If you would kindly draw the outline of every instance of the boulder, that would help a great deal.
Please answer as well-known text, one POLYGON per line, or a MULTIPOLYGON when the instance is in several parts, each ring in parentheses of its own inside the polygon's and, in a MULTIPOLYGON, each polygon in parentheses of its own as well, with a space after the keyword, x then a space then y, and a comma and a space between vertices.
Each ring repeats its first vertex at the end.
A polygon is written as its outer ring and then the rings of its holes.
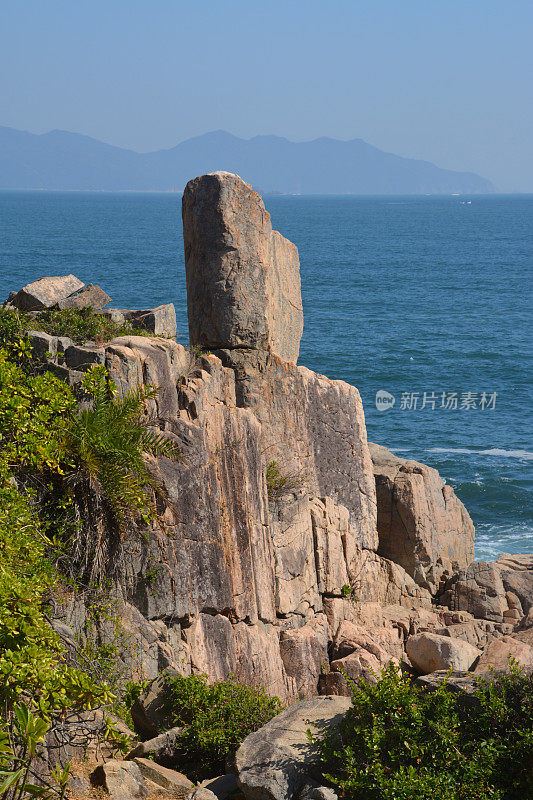
MULTIPOLYGON (((361 679, 372 682, 376 682, 379 680, 381 669, 387 665, 391 660, 394 661, 387 653, 379 648, 373 648, 373 652, 363 647, 357 645, 351 653, 342 658, 335 659, 330 662, 330 667, 333 673, 340 673, 344 680, 345 676, 353 681, 357 681, 361 679)), ((346 683, 341 693, 346 696, 350 696, 349 685, 346 683)))
POLYGON ((416 677, 415 683, 428 691, 436 691, 441 685, 445 681, 448 688, 454 693, 469 696, 473 694, 477 687, 477 678, 472 672, 464 671, 455 671, 450 675, 448 670, 439 670, 428 674, 416 677))
POLYGON ((494 669, 497 672, 509 672, 510 667, 509 660, 511 658, 517 661, 528 673, 533 672, 533 636, 531 636, 531 643, 522 640, 513 636, 504 636, 498 639, 493 639, 484 650, 474 670, 475 674, 481 674, 489 672, 494 669))
POLYGON ((58 309, 80 308, 91 307, 97 310, 104 308, 112 300, 99 285, 91 284, 87 285, 65 298, 58 301, 56 305, 58 309))
POLYGON ((175 727, 166 731, 151 739, 140 742, 125 756, 125 760, 131 760, 151 755, 158 757, 162 755, 170 754, 175 745, 178 738, 183 729, 182 727, 175 727))
POLYGON ((270 217, 259 195, 238 176, 227 172, 214 172, 191 180, 185 187, 182 204, 190 343, 206 349, 245 348, 267 351, 290 363, 296 363, 303 326, 298 250, 293 244, 272 228, 270 217))
POLYGON ((121 312, 123 318, 129 321, 134 327, 149 331, 155 335, 168 338, 174 338, 177 334, 177 322, 175 308, 173 303, 164 304, 152 309, 140 310, 125 310, 121 312))
POLYGON ((174 770, 164 767, 152 760, 140 757, 135 757, 134 762, 138 767, 143 777, 164 788, 173 790, 177 796, 186 797, 196 785, 184 775, 174 770))
POLYGON ((381 446, 369 442, 376 487, 379 544, 378 553, 403 567, 419 585, 428 589, 434 594, 439 587, 441 581, 459 570, 467 568, 474 558, 474 527, 466 509, 449 486, 445 484, 436 470, 417 462, 397 457, 381 446))
POLYGON ((84 283, 71 274, 65 276, 45 277, 26 285, 10 299, 10 305, 24 311, 40 311, 53 306, 70 295, 83 287, 84 283))
POLYGON ((229 774, 207 779, 200 784, 200 788, 205 788, 212 792, 219 800, 224 800, 237 791, 238 787, 238 783, 236 775, 230 772, 229 774))
POLYGON ((428 674, 438 670, 447 670, 451 668, 460 671, 466 671, 470 669, 476 659, 481 655, 481 651, 465 641, 432 633, 424 632, 407 638, 406 650, 410 660, 415 669, 423 674, 428 674))
POLYGON ((239 786, 248 800, 292 800, 303 786, 316 764, 317 753, 308 737, 308 729, 317 737, 339 723, 351 706, 351 702, 347 697, 333 696, 323 696, 302 701, 290 707, 267 723, 264 727, 248 736, 237 751, 236 758, 239 786))
POLYGON ((156 737, 160 728, 168 724, 169 715, 165 705, 166 694, 165 689, 167 677, 172 677, 178 674, 176 670, 169 667, 158 675, 143 691, 133 704, 131 710, 131 715, 136 731, 150 740, 156 737))
POLYGON ((186 800, 217 800, 217 796, 214 792, 207 788, 203 786, 199 786, 192 792, 187 795, 186 800))
POLYGON ((300 792, 298 800, 338 800, 338 796, 332 788, 319 785, 312 785, 316 782, 309 782, 300 792))
POLYGON ((391 627, 368 627, 345 620, 340 624, 333 643, 332 654, 334 659, 343 658, 353 652, 360 647, 373 653, 378 659, 383 660, 384 665, 391 659, 397 661, 403 658, 404 654, 403 638, 399 629, 391 627))
POLYGON ((90 777, 93 785, 97 787, 104 787, 112 800, 135 800, 148 797, 148 790, 138 765, 131 761, 126 762, 115 760, 111 760, 100 765, 92 772, 90 777))

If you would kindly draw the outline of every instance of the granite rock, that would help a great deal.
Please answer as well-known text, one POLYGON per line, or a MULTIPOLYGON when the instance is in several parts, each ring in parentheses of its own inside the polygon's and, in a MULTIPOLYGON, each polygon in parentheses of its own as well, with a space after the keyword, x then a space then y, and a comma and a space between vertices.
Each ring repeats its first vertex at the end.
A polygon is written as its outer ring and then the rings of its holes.
POLYGON ((517 555, 511 556, 503 554, 494 562, 475 562, 455 575, 447 582, 445 591, 440 601, 456 610, 466 610, 478 618, 500 623, 507 621, 517 625, 533 606, 533 555, 517 555))
POLYGON ((466 569, 474 557, 474 527, 466 509, 450 487, 446 485, 436 470, 418 462, 406 460, 393 455, 386 448, 370 443, 370 448, 376 485, 379 544, 378 553, 402 566, 418 584, 435 593, 442 581, 461 569, 466 569))
POLYGON ((100 286, 93 284, 88 284, 65 298, 58 301, 56 305, 58 309, 79 309, 89 307, 99 310, 105 307, 111 300, 110 296, 106 294, 100 286))
POLYGON ((9 304, 23 311, 40 311, 53 306, 84 286, 83 282, 71 274, 64 276, 44 277, 26 285, 10 299, 9 304))
POLYGON ((110 760, 96 768, 91 775, 91 781, 94 786, 103 786, 112 800, 135 800, 148 797, 148 790, 138 765, 131 761, 110 760))
POLYGON ((249 735, 239 747, 236 757, 239 785, 247 800, 292 800, 304 785, 316 762, 317 754, 308 738, 308 730, 318 737, 339 723, 351 705, 349 698, 337 696, 323 696, 299 702, 285 710, 256 732, 249 735))
POLYGON ((222 348, 250 348, 268 351, 291 363, 297 360, 303 325, 298 251, 296 247, 272 228, 269 215, 259 195, 238 176, 225 172, 214 172, 189 181, 183 195, 183 224, 190 338, 191 344, 214 350, 222 348))
POLYGON ((521 665, 527 673, 533 672, 533 634, 530 641, 524 640, 514 636, 506 636, 490 641, 483 651, 475 669, 475 674, 481 674, 489 672, 494 669, 497 672, 509 672, 510 668, 509 659, 513 659, 521 665))
POLYGON ((427 632, 423 632, 407 638, 406 650, 412 664, 419 673, 428 674, 440 670, 453 669, 459 671, 468 671, 481 654, 479 650, 464 640, 456 639, 427 632))

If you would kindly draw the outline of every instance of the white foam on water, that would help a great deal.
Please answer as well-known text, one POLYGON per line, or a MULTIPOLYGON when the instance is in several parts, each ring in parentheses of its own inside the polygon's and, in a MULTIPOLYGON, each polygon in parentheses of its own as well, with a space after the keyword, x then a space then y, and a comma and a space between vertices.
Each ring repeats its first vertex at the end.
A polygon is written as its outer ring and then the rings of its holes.
POLYGON ((449 454, 480 455, 485 455, 498 457, 517 458, 525 460, 533 460, 533 453, 525 450, 507 450, 495 448, 484 450, 474 450, 463 448, 439 448, 437 447, 428 449, 426 452, 449 454))
POLYGON ((480 526, 476 529, 475 542, 475 560, 493 560, 503 553, 524 553, 531 552, 533 547, 533 531, 527 523, 521 523, 514 526, 507 527, 495 525, 480 526))

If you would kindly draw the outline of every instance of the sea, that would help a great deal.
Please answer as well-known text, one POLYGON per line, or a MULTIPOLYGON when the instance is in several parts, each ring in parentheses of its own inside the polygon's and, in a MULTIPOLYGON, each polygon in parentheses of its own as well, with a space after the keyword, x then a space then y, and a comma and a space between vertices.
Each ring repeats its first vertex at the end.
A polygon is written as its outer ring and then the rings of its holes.
MULTIPOLYGON (((533 252, 533 195, 479 196, 266 196, 264 200, 275 228, 299 246, 305 321, 299 362, 316 371, 358 386, 363 401, 369 440, 382 444, 398 455, 434 466, 466 505, 476 526, 476 559, 493 559, 501 553, 533 552, 532 397, 531 393, 533 252)), ((180 341, 187 343, 187 319, 180 194, 2 191, 0 195, 0 300, 26 283, 46 275, 73 273, 85 282, 100 283, 117 307, 147 308, 171 301, 176 305, 180 341)))

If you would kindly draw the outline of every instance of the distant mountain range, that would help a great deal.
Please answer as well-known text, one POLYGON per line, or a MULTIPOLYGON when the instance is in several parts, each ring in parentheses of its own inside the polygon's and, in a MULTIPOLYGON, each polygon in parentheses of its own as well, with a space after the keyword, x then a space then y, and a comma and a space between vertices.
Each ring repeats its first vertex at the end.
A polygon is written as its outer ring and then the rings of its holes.
POLYGON ((400 157, 380 150, 359 139, 344 141, 327 138, 295 143, 277 136, 257 136, 247 141, 224 131, 213 132, 189 139, 170 149, 140 154, 130 150, 109 145, 87 136, 58 130, 40 135, 0 126, 0 189, 181 191, 189 179, 205 172, 224 170, 236 173, 265 193, 338 194, 412 194, 489 193, 495 190, 491 182, 473 173, 441 169, 430 162, 400 157))

